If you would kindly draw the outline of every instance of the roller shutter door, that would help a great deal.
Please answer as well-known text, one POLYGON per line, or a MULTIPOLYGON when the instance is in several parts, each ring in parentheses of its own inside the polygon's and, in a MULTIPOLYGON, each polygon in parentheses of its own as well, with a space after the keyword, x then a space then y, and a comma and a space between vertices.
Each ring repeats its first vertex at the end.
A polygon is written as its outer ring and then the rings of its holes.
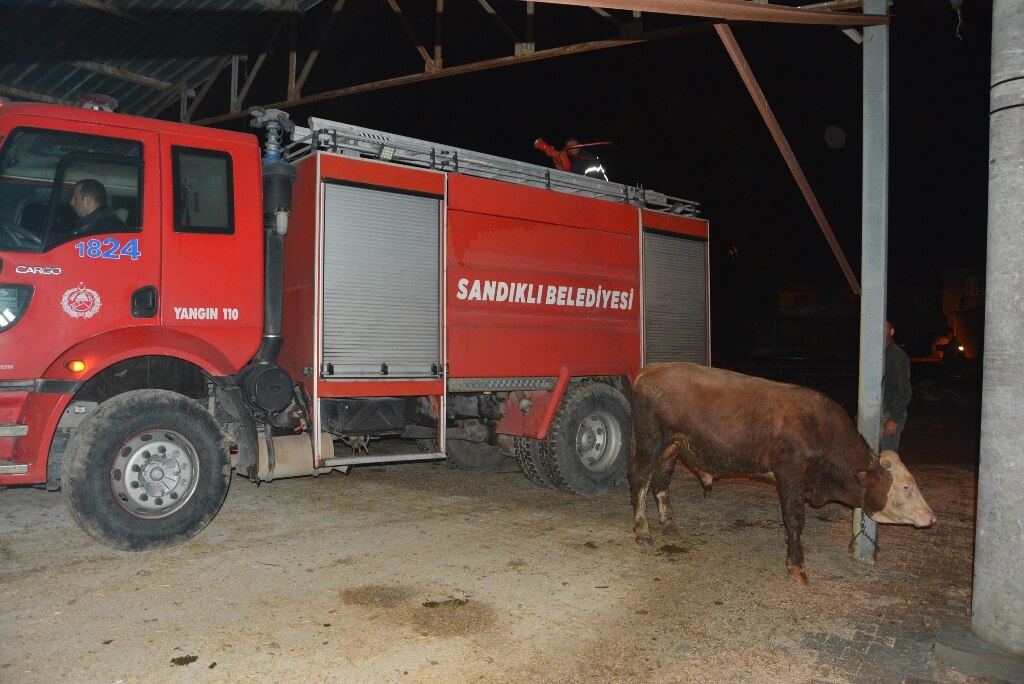
POLYGON ((708 319, 707 308, 707 245, 705 241, 650 231, 644 231, 645 363, 675 361, 707 362, 708 319))
POLYGON ((440 367, 440 249, 440 198, 324 183, 322 374, 329 377, 383 377, 385 368, 389 377, 436 377, 440 367))

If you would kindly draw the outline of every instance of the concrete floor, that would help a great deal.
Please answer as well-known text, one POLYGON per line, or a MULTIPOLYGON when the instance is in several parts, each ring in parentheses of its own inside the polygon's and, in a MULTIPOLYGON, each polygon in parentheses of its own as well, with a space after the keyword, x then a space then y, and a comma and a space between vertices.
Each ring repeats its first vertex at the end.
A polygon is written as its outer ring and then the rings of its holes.
POLYGON ((236 477, 223 510, 205 531, 184 546, 139 554, 112 551, 93 542, 76 528, 60 494, 31 489, 0 490, 0 682, 322 681, 327 682, 632 682, 819 681, 824 682, 979 681, 932 655, 941 628, 969 625, 975 474, 971 468, 917 457, 907 459, 940 522, 928 531, 883 525, 877 565, 865 568, 848 560, 851 511, 835 504, 808 513, 804 541, 810 585, 798 586, 786 575, 784 531, 773 486, 742 480, 721 480, 705 500, 694 477, 679 472, 672 497, 684 531, 679 538, 665 539, 654 526, 656 554, 645 554, 634 544, 627 487, 592 500, 550 492, 529 484, 511 460, 491 474, 454 471, 436 463, 365 467, 350 474, 277 481, 258 487, 236 477))

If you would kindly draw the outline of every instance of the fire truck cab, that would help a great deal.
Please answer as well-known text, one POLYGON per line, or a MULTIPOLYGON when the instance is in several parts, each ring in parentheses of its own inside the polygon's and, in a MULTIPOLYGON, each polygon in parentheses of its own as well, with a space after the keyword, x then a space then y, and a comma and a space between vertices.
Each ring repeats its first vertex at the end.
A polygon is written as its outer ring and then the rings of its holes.
POLYGON ((196 534, 213 518, 226 496, 232 469, 253 481, 322 473, 359 464, 440 459, 460 468, 490 468, 513 456, 532 483, 585 495, 608 491, 624 479, 630 436, 629 384, 642 363, 665 360, 708 361, 707 223, 696 215, 696 204, 631 187, 369 129, 313 119, 282 147, 285 118, 262 112, 255 121, 268 126, 268 155, 262 159, 255 136, 84 109, 9 103, 0 105, 0 485, 28 484, 63 490, 77 521, 93 538, 117 548, 136 550, 178 543, 196 534))

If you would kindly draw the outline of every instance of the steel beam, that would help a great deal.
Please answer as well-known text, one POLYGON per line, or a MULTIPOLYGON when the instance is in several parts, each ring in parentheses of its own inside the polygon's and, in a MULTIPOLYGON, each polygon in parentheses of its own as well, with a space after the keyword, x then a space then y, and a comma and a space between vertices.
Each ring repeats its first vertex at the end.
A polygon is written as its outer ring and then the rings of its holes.
POLYGON ((478 2, 500 29, 515 43, 521 42, 516 34, 496 12, 487 0, 478 0, 478 2))
POLYGON ((205 98, 216 81, 223 69, 233 62, 234 57, 225 57, 220 59, 211 71, 211 75, 206 80, 194 98, 190 106, 186 110, 182 121, 189 122, 195 111, 205 98))
POLYGON ((203 60, 180 79, 162 92, 156 97, 137 111, 135 113, 141 116, 154 116, 171 104, 182 86, 188 87, 188 82, 204 71, 208 69, 216 62, 216 58, 208 58, 203 60))
MULTIPOLYGON (((442 78, 509 66, 517 64, 616 47, 631 45, 710 31, 714 24, 704 22, 683 27, 651 32, 635 37, 575 44, 531 53, 508 56, 440 69, 434 72, 417 73, 328 91, 291 100, 280 101, 266 104, 267 108, 281 108, 309 104, 362 93, 442 78)), ((235 112, 210 117, 194 122, 201 125, 211 125, 242 117, 244 113, 235 112)))
POLYGON ((425 70, 429 72, 435 72, 437 68, 432 58, 417 36, 415 31, 397 2, 397 0, 386 0, 392 10, 393 14, 419 53, 424 62, 425 70))
POLYGON ((853 292, 860 295, 860 287, 855 276, 807 179, 773 112, 729 26, 725 24, 716 24, 715 28, 767 126, 836 259, 853 292))
POLYGON ((822 25, 861 26, 887 24, 888 20, 883 11, 882 15, 859 14, 844 14, 818 9, 801 9, 744 0, 533 0, 541 3, 589 7, 598 7, 710 18, 726 20, 822 25))

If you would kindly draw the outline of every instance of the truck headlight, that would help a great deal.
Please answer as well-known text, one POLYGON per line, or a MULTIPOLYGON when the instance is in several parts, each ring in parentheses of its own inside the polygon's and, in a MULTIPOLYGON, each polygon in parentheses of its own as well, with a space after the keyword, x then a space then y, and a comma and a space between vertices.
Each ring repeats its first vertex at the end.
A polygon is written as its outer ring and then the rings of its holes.
POLYGON ((29 305, 33 290, 31 286, 25 285, 0 285, 0 334, 14 326, 23 316, 29 305))

